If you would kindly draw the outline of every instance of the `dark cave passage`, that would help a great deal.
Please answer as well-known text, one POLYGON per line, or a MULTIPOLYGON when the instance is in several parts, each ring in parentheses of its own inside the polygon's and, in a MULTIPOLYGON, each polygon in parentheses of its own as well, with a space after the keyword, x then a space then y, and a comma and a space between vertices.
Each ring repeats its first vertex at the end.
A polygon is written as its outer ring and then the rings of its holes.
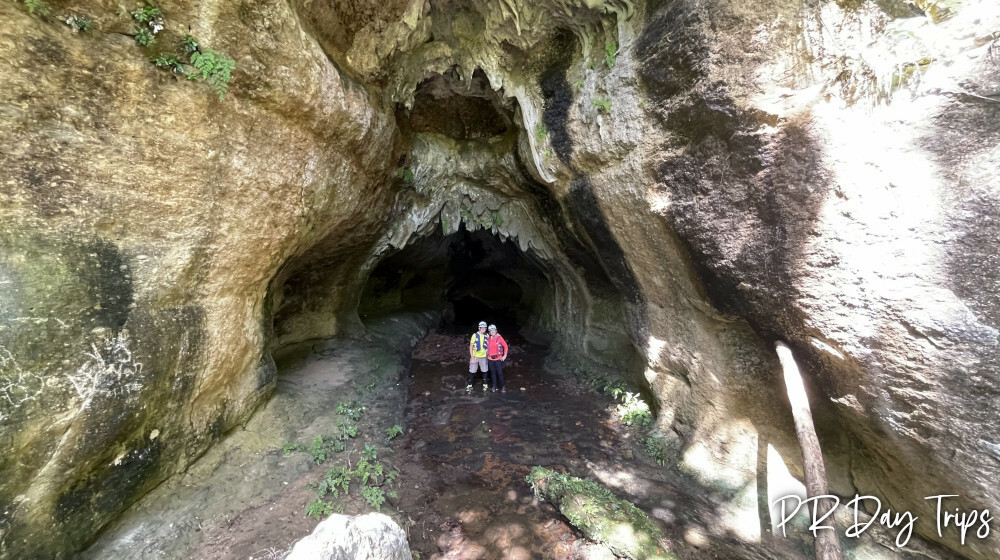
POLYGON ((537 261, 523 252, 510 240, 502 240, 488 231, 480 230, 470 232, 463 225, 457 233, 445 236, 439 230, 384 258, 370 275, 359 305, 359 314, 365 322, 398 312, 432 311, 441 313, 441 330, 445 332, 472 332, 479 320, 497 324, 502 332, 516 334, 527 326, 536 338, 547 338, 541 326, 554 311, 555 300, 552 282, 537 261))

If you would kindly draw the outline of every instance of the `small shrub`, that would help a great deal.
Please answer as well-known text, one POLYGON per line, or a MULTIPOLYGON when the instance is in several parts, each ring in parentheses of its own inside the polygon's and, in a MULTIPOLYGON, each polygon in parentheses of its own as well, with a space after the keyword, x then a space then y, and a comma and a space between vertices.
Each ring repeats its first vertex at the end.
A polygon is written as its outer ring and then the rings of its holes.
POLYGON ((331 504, 319 499, 317 499, 307 505, 306 510, 306 514, 320 520, 324 517, 334 512, 331 504))
POLYGON ((599 98, 593 100, 592 104, 598 108, 598 111, 606 114, 610 113, 612 105, 612 101, 608 99, 599 98))
POLYGON ((610 68, 612 68, 616 62, 617 44, 615 41, 608 41, 605 46, 605 59, 606 65, 610 68))
POLYGON ((21 0, 25 5, 31 15, 37 15, 46 16, 50 14, 51 10, 47 4, 42 0, 21 0))
POLYGON ((397 424, 390 428, 386 430, 386 434, 387 440, 391 440, 400 435, 401 435, 403 431, 400 425, 397 424))
POLYGON ((289 456, 294 452, 300 451, 304 451, 305 449, 303 445, 293 442, 289 442, 284 445, 282 449, 285 456, 289 456))
POLYGON ((190 57, 190 62, 198 71, 189 75, 189 79, 199 79, 205 82, 218 94, 220 101, 224 98, 231 80, 231 73, 235 68, 235 61, 223 53, 207 49, 203 51, 193 52, 190 57))
POLYGON ((166 53, 162 53, 151 61, 158 67, 168 69, 177 74, 185 74, 183 63, 178 58, 172 54, 166 53))
POLYGON ((136 34, 135 37, 136 43, 142 46, 149 46, 154 42, 155 38, 153 33, 149 29, 139 26, 135 26, 135 30, 136 34))
POLYGON ((365 447, 362 453, 363 457, 370 460, 375 460, 377 457, 377 448, 374 446, 369 444, 365 444, 365 447))

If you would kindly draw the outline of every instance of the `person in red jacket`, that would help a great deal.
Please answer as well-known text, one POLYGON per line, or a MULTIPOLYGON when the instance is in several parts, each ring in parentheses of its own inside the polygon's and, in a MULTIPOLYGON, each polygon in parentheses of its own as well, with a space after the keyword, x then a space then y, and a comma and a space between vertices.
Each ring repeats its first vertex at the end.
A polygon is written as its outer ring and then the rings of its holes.
POLYGON ((507 357, 509 349, 508 345, 501 335, 498 334, 496 325, 490 325, 487 352, 487 356, 489 363, 489 370, 491 374, 493 385, 493 393, 500 387, 502 394, 506 393, 506 385, 503 374, 503 366, 504 362, 507 357))

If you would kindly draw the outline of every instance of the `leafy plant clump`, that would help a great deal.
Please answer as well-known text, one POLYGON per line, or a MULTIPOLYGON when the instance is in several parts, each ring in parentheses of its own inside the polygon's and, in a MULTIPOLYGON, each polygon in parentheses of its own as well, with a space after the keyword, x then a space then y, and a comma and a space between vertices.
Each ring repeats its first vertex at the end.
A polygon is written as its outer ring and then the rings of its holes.
POLYGON ((148 46, 152 44, 155 40, 155 36, 149 29, 139 26, 135 26, 135 40, 138 45, 143 46, 148 46))
POLYGON ((167 53, 162 53, 151 60, 158 67, 168 69, 177 74, 185 74, 184 65, 177 56, 167 53))
POLYGON ((197 51, 199 47, 199 43, 197 41, 193 36, 189 35, 185 35, 182 39, 181 44, 181 48, 184 52, 188 53, 192 53, 197 51))
POLYGON ((390 428, 386 430, 386 434, 387 440, 391 440, 398 436, 402 434, 403 431, 401 426, 397 424, 390 428))
POLYGON ((629 426, 634 424, 646 428, 652 423, 652 415, 648 405, 641 399, 637 393, 627 392, 623 400, 622 404, 618 405, 618 411, 624 423, 629 426))
POLYGON ((319 520, 334 512, 333 505, 318 498, 308 504, 306 508, 306 514, 319 520))
POLYGON ((197 71, 189 75, 189 79, 199 79, 206 82, 218 95, 221 102, 228 90, 228 86, 231 79, 231 73, 235 68, 235 61, 223 53, 206 49, 202 51, 191 52, 190 61, 197 71))
MULTIPOLYGON (((374 459, 374 446, 366 446, 365 457, 361 459, 355 469, 350 469, 341 465, 330 468, 319 483, 314 488, 317 492, 317 499, 309 505, 313 510, 320 511, 319 506, 313 505, 317 502, 327 503, 323 499, 328 495, 332 495, 335 500, 341 494, 348 495, 352 484, 356 482, 361 491, 362 498, 372 507, 378 511, 388 498, 397 499, 395 491, 386 492, 383 488, 391 485, 398 475, 397 471, 388 469, 380 462, 374 459)), ((312 515, 308 506, 307 514, 312 515)))
POLYGON ((644 447, 647 454, 651 457, 661 466, 665 465, 667 449, 662 439, 652 435, 649 435, 644 442, 644 447))
POLYGON ((608 68, 612 68, 616 62, 616 56, 618 48, 616 41, 610 41, 605 44, 605 62, 608 68))
POLYGON ((675 556, 668 551, 664 535, 645 513, 630 502, 618 498, 605 487, 595 482, 537 466, 532 468, 525 480, 530 484, 536 496, 553 504, 570 522, 590 539, 606 544, 616 555, 639 560, 675 560, 675 556))
POLYGON ((413 184, 415 178, 413 173, 410 169, 403 167, 399 167, 396 171, 397 176, 403 181, 403 183, 408 185, 413 184))
POLYGON ((130 12, 131 15, 134 20, 141 23, 150 23, 162 18, 162 11, 158 8, 150 4, 146 4, 138 9, 130 12))
POLYGON ((597 107, 599 112, 606 114, 610 113, 612 105, 612 101, 608 99, 600 98, 592 100, 592 104, 597 107))
POLYGON ((51 12, 50 7, 42 0, 20 0, 28 9, 29 14, 35 15, 48 16, 51 12))

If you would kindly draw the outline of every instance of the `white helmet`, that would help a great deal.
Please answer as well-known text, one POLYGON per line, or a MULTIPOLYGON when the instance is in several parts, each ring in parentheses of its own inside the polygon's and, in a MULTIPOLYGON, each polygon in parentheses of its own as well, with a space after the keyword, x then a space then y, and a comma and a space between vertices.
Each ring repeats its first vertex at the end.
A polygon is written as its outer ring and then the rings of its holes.
POLYGON ((487 323, 484 321, 480 321, 478 325, 479 328, 483 328, 487 327, 487 323))
POLYGON ((488 327, 489 332, 490 331, 496 331, 497 329, 496 325, 492 324, 488 327))

